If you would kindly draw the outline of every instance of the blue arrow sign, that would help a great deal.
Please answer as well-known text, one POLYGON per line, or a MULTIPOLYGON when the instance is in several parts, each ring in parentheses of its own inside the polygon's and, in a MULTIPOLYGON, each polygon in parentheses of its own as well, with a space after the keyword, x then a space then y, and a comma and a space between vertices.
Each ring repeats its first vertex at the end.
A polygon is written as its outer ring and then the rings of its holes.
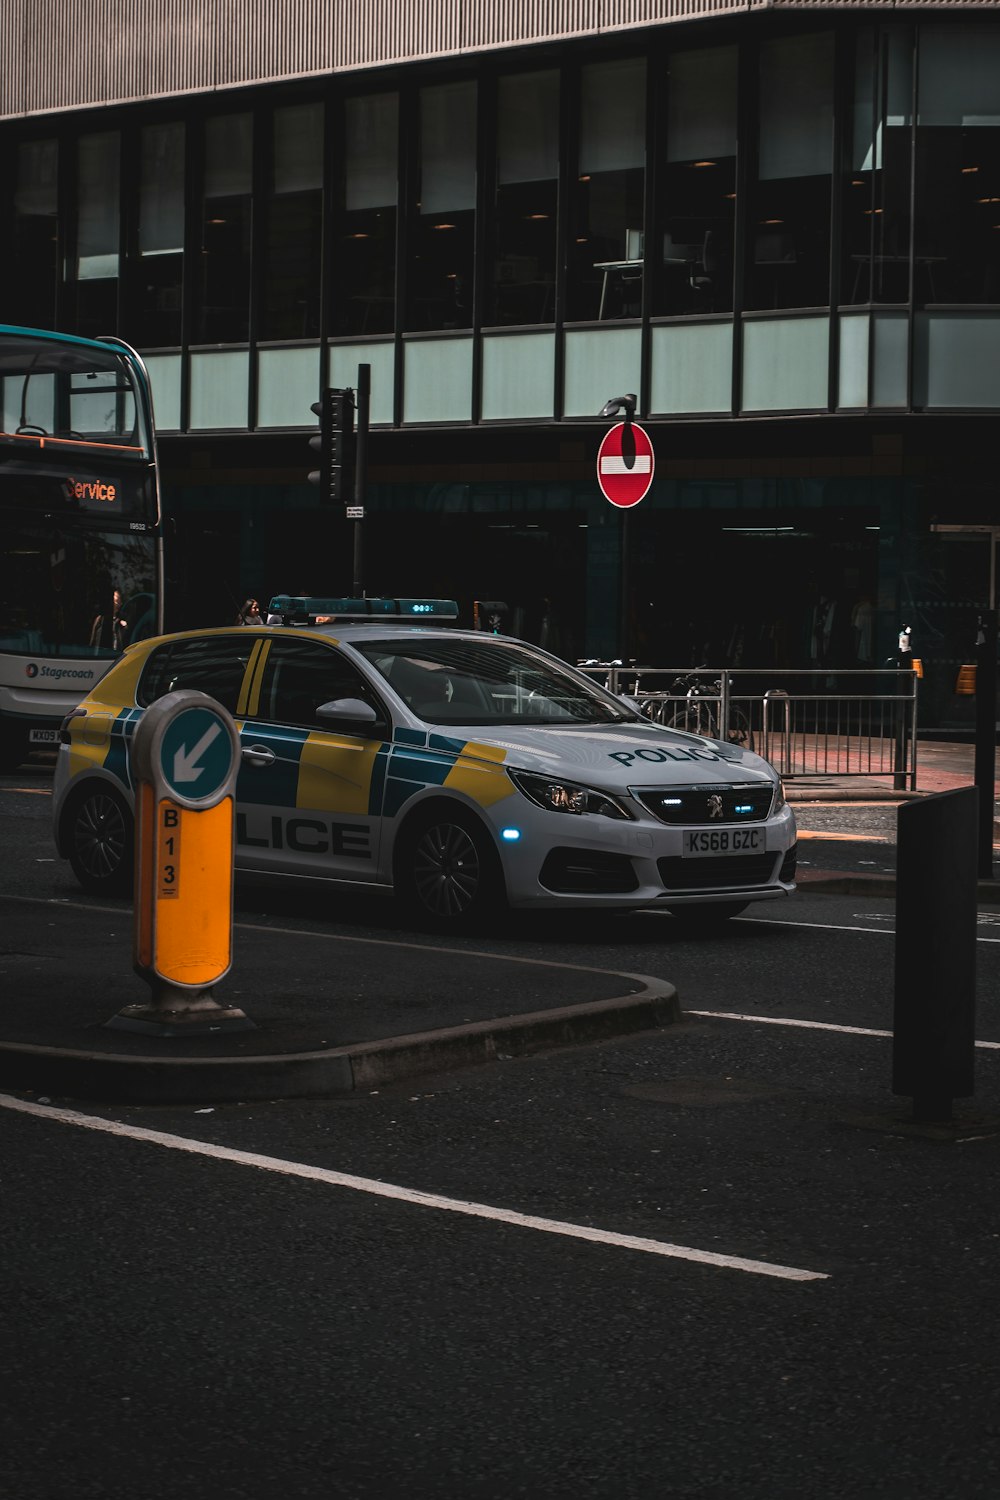
POLYGON ((220 717, 210 709, 195 705, 182 711, 169 723, 163 734, 159 749, 160 774, 167 789, 183 798, 209 798, 223 787, 231 774, 233 762, 233 747, 229 732, 220 717))

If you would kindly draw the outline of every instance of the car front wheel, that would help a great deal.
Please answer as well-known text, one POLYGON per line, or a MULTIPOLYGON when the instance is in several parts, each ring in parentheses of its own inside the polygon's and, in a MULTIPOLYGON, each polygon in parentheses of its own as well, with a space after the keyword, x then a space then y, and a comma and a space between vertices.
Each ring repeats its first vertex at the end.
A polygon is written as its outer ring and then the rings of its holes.
POLYGON ((439 928, 458 929, 476 924, 505 906, 502 873, 499 860, 486 832, 472 816, 459 809, 441 808, 415 818, 403 829, 396 867, 396 890, 411 917, 439 928))
POLYGON ((132 814, 121 795, 103 784, 83 790, 74 800, 67 815, 65 844, 72 869, 82 888, 93 894, 129 894, 132 889, 134 856, 132 814))

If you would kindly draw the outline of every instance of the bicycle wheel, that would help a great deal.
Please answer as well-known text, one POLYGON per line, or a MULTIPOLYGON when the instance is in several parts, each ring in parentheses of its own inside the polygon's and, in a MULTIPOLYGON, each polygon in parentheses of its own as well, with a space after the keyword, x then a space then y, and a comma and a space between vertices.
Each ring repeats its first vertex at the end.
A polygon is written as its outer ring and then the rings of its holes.
POLYGON ((753 750, 753 737, 751 725, 748 716, 738 709, 730 711, 729 722, 727 737, 728 742, 735 744, 749 750, 753 750))
POLYGON ((716 725, 711 709, 706 705, 689 705, 679 709, 670 722, 669 727, 705 738, 716 738, 716 725))

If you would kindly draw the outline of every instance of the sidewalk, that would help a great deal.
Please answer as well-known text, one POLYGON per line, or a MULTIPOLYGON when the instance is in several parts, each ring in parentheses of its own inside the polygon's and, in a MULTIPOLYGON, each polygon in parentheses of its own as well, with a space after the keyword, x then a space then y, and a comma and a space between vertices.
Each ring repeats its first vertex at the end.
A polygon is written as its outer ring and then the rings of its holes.
MULTIPOLYGON (((955 790, 975 784, 975 745, 921 740, 918 744, 916 790, 896 790, 893 775, 878 777, 848 776, 812 776, 792 777, 785 781, 786 797, 791 805, 904 803, 921 797, 955 790)), ((800 889, 813 893, 863 895, 891 897, 895 895, 896 885, 895 875, 864 874, 856 871, 809 870, 800 867, 797 879, 800 889)), ((1000 903, 1000 880, 980 880, 978 884, 979 901, 986 903, 1000 903)), ((994 843, 1000 838, 1000 805, 994 803, 994 843)), ((1000 753, 998 749, 995 759, 995 787, 1000 787, 1000 753)))
MULTIPOLYGON (((933 741, 919 741, 917 749, 917 791, 894 789, 894 776, 859 776, 815 775, 790 777, 784 782, 788 802, 828 801, 837 802, 905 801, 913 797, 952 790, 975 783, 975 745, 933 741)), ((995 757, 995 784, 1000 788, 1000 748, 995 757)))

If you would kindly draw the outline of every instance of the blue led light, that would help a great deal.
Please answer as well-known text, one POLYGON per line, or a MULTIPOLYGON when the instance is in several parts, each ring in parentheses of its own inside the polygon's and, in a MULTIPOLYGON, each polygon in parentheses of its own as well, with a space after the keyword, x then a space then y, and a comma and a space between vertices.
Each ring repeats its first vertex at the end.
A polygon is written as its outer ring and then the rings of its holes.
POLYGON ((507 827, 501 830, 501 837, 504 841, 511 842, 515 842, 519 840, 521 836, 521 830, 515 827, 507 827))
POLYGON ((734 810, 737 814, 751 813, 753 810, 753 804, 742 804, 736 806, 734 810))

